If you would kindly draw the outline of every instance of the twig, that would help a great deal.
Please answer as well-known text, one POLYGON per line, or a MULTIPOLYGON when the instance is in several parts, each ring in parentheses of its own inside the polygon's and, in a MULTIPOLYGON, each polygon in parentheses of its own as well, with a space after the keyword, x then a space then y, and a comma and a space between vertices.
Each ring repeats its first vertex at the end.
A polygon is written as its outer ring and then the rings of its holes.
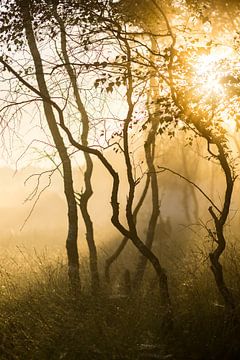
POLYGON ((206 198, 217 211, 221 214, 222 212, 214 203, 208 195, 196 184, 192 181, 177 172, 173 171, 173 170, 166 167, 164 167, 156 166, 161 170, 156 172, 158 173, 162 173, 161 172, 167 171, 177 176, 178 176, 182 179, 186 181, 192 185, 206 198))

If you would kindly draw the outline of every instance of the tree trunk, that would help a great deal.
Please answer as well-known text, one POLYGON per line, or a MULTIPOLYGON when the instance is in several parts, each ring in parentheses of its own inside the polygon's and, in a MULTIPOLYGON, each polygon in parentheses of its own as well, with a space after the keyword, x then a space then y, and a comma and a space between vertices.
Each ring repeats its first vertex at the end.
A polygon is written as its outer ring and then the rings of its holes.
MULTIPOLYGON (((148 98, 148 105, 149 121, 151 125, 144 147, 148 173, 150 177, 151 188, 152 212, 149 221, 145 245, 150 249, 151 249, 154 241, 156 228, 160 212, 159 205, 159 197, 158 182, 157 175, 154 163, 155 157, 155 149, 156 135, 158 128, 159 124, 159 120, 155 113, 155 109, 154 104, 152 112, 149 108, 150 105, 155 103, 159 95, 158 86, 158 81, 155 73, 150 80, 150 86, 148 98)), ((139 287, 143 279, 147 264, 147 258, 141 255, 137 265, 134 281, 134 287, 137 288, 139 287)), ((151 49, 153 53, 157 53, 158 48, 157 43, 155 39, 151 39, 151 49)), ((153 62, 154 60, 153 55, 150 55, 150 61, 153 62)), ((164 276, 164 280, 163 282, 167 281, 164 276)), ((167 285, 163 284, 164 289, 167 285)))
MULTIPOLYGON (((150 131, 146 142, 145 143, 145 155, 149 173, 150 177, 151 186, 152 202, 152 211, 148 226, 146 240, 145 245, 151 250, 154 241, 155 233, 157 223, 160 212, 159 207, 159 197, 157 175, 155 169, 154 163, 155 147, 155 143, 156 125, 152 123, 152 127, 150 131)), ((143 279, 147 263, 147 259, 145 256, 141 256, 137 265, 134 281, 134 287, 137 288, 139 287, 143 279)))
POLYGON ((236 306, 233 295, 227 286, 224 279, 222 266, 219 260, 225 249, 226 245, 226 241, 224 235, 224 228, 229 214, 235 178, 230 167, 228 148, 226 145, 226 139, 224 134, 219 135, 214 134, 213 130, 207 128, 201 120, 205 118, 205 114, 200 112, 198 115, 189 111, 188 104, 179 94, 175 92, 173 84, 171 87, 172 98, 176 106, 181 110, 183 114, 186 114, 187 122, 193 125, 200 135, 207 141, 208 151, 215 160, 219 162, 224 174, 226 183, 226 187, 223 205, 221 210, 217 210, 220 214, 216 215, 212 206, 208 209, 213 219, 216 232, 216 236, 214 236, 214 240, 217 245, 216 249, 208 255, 211 262, 211 269, 214 275, 217 287, 219 292, 223 298, 225 304, 225 308, 230 311, 235 321, 238 322, 236 312, 234 311, 236 306), (211 150, 211 144, 214 144, 217 148, 218 154, 213 153, 211 150))
POLYGON ((90 181, 92 172, 92 161, 89 154, 85 153, 85 158, 87 166, 84 176, 85 182, 85 191, 81 194, 80 201, 80 207, 86 229, 86 238, 89 250, 90 271, 91 275, 91 282, 92 290, 93 294, 97 294, 100 288, 100 281, 99 277, 98 266, 97 251, 94 239, 94 235, 93 224, 90 216, 88 210, 88 201, 92 194, 92 190, 90 181))
MULTIPOLYGON (((84 154, 86 165, 86 169, 84 175, 85 190, 80 196, 80 208, 85 225, 86 229, 86 238, 89 250, 90 264, 91 283, 93 295, 94 294, 98 293, 100 287, 100 283, 98 267, 97 251, 94 239, 94 233, 93 224, 90 216, 88 210, 88 202, 91 197, 93 193, 91 182, 93 167, 93 163, 90 155, 85 151, 84 154)), ((82 125, 82 130, 81 141, 84 146, 88 146, 89 120, 88 115, 84 106, 82 102, 78 86, 76 74, 72 66, 68 55, 67 46, 65 27, 64 23, 57 13, 57 9, 55 7, 54 11, 54 15, 60 27, 61 37, 61 48, 63 56, 64 65, 69 77, 72 87, 75 99, 79 113, 81 117, 82 125)))
POLYGON ((218 149, 219 155, 216 157, 219 161, 225 176, 226 184, 226 188, 224 202, 222 210, 218 217, 210 206, 209 211, 214 221, 216 232, 216 239, 217 246, 215 250, 211 253, 209 255, 211 263, 211 269, 214 275, 217 287, 219 291, 223 298, 225 305, 226 309, 233 315, 236 321, 236 315, 234 311, 236 306, 233 295, 230 290, 227 286, 224 279, 222 266, 219 260, 225 249, 226 245, 226 241, 224 235, 224 226, 227 220, 229 213, 233 190, 234 184, 234 179, 230 168, 227 159, 227 155, 224 150, 224 148, 220 142, 216 141, 216 145, 218 149))
POLYGON ((70 283, 73 289, 76 290, 80 287, 79 262, 78 248, 77 244, 78 226, 77 206, 73 186, 72 168, 70 159, 62 137, 59 131, 55 116, 50 102, 49 102, 44 99, 50 99, 49 93, 45 79, 41 57, 37 45, 31 22, 32 16, 31 17, 30 3, 21 1, 20 3, 26 35, 27 41, 34 63, 37 81, 40 93, 42 95, 44 111, 48 125, 63 166, 64 188, 68 209, 68 233, 66 243, 68 262, 68 271, 70 283))
MULTIPOLYGON (((132 100, 133 90, 133 81, 131 67, 131 50, 127 41, 123 39, 125 43, 127 56, 127 96, 128 110, 123 129, 123 145, 125 162, 126 166, 129 189, 126 207, 126 215, 129 228, 130 237, 133 243, 144 257, 151 262, 158 276, 160 292, 161 303, 164 309, 164 313, 167 314, 167 322, 172 325, 171 304, 168 286, 168 282, 166 274, 158 259, 149 247, 146 246, 141 240, 138 235, 132 211, 133 202, 135 193, 135 188, 136 184, 133 177, 132 165, 130 156, 129 147, 128 131, 130 122, 131 122, 134 109, 134 105, 132 100)), ((154 215, 151 230, 154 228, 154 222, 159 210, 158 205, 154 209, 154 215)), ((150 129, 149 137, 153 136, 155 140, 155 133, 150 129)), ((153 183, 156 187, 156 178, 153 177, 153 183)), ((154 158, 154 149, 153 147, 152 154, 154 158)), ((153 126, 156 126, 155 122, 153 126)))
MULTIPOLYGON (((122 240, 118 247, 112 255, 106 259, 105 266, 105 277, 107 282, 110 283, 110 269, 112 265, 117 259, 120 255, 124 249, 127 244, 129 239, 125 236, 122 240)), ((139 200, 133 212, 133 215, 135 224, 136 224, 137 218, 138 213, 142 206, 147 194, 150 182, 150 177, 148 173, 147 176, 146 182, 139 200)))
POLYGON ((217 236, 215 240, 217 244, 217 246, 215 250, 209 254, 211 265, 211 269, 213 273, 219 293, 221 294, 225 304, 227 311, 231 313, 235 310, 235 302, 232 294, 230 290, 227 286, 224 279, 223 270, 222 266, 219 260, 225 249, 226 245, 226 241, 224 235, 224 227, 221 221, 221 216, 219 220, 211 207, 210 206, 209 211, 215 223, 216 235, 217 236))

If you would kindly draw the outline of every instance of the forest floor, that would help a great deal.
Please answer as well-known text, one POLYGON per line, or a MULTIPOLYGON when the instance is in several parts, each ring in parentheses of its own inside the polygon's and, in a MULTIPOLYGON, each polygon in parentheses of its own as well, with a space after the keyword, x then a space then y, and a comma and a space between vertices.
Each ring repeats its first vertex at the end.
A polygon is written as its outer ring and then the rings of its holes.
MULTIPOLYGON (((195 279, 184 283, 179 273, 171 283, 171 291, 173 307, 173 329, 169 330, 164 327, 162 311, 160 306, 158 289, 154 287, 146 280, 141 291, 133 294, 128 297, 110 295, 108 286, 103 285, 99 296, 92 296, 86 281, 83 281, 82 291, 77 296, 73 296, 68 286, 67 271, 64 261, 59 258, 50 259, 47 255, 40 256, 36 254, 30 257, 22 252, 22 260, 14 258, 5 258, 1 261, 0 272, 0 360, 7 360, 58 360, 95 360, 128 359, 135 360, 139 359, 206 360, 234 360, 240 359, 240 333, 238 325, 232 323, 225 313, 224 308, 217 297, 212 279, 205 277, 209 275, 204 269, 195 279)), ((85 270, 86 280, 88 275, 85 270)))

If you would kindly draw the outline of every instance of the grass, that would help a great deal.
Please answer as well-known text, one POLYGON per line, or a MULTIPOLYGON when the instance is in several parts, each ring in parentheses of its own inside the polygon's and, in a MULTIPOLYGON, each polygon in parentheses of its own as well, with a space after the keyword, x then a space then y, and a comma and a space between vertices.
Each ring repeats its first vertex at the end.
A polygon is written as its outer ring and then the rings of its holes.
MULTIPOLYGON (((16 359, 23 360, 47 360, 51 359, 74 360, 148 359, 155 358, 161 359, 198 360, 236 360, 240 358, 240 349, 239 330, 228 321, 214 284, 213 278, 206 262, 196 268, 199 259, 190 255, 173 266, 169 276, 174 315, 174 328, 171 333, 163 334, 161 324, 162 318, 159 302, 158 288, 146 277, 142 291, 127 298, 109 297, 109 289, 103 285, 102 293, 96 298, 92 297, 86 281, 81 294, 76 299, 69 290, 65 261, 60 257, 50 257, 47 253, 30 255, 21 250, 18 257, 6 257, 1 261, 0 274, 0 360, 16 359)), ((235 295, 239 296, 239 274, 238 255, 235 251, 228 255, 231 260, 230 265, 226 260, 226 265, 231 282, 235 287, 235 295)), ((87 278, 87 271, 83 271, 85 277, 87 278)))

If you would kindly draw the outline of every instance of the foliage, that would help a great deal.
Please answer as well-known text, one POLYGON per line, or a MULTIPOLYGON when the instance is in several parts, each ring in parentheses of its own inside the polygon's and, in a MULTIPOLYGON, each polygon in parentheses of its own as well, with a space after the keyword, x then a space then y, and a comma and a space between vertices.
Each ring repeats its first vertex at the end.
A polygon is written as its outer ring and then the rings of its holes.
MULTIPOLYGON (((157 169, 178 175, 201 192, 211 205, 208 209, 211 220, 204 226, 213 244, 209 249, 209 258, 218 289, 224 300, 226 308, 231 307, 231 315, 238 315, 238 301, 225 281, 222 258, 226 247, 225 226, 228 220, 236 177, 237 167, 232 149, 231 132, 239 127, 239 32, 232 23, 230 32, 220 24, 226 23, 222 6, 230 9, 224 1, 219 1, 213 6, 210 1, 143 1, 29 1, 18 0, 9 2, 1 1, 2 12, 0 38, 3 42, 1 63, 14 77, 8 79, 4 71, 3 82, 9 86, 2 111, 12 122, 11 111, 23 104, 42 102, 50 130, 53 122, 61 142, 60 151, 66 144, 65 159, 60 156, 63 166, 74 157, 69 152, 82 151, 87 156, 94 155, 102 162, 113 180, 111 203, 112 209, 112 222, 125 237, 125 241, 130 238, 140 253, 150 260, 158 275, 162 298, 175 325, 173 342, 179 339, 191 353, 191 342, 195 353, 197 348, 202 357, 217 358, 223 350, 217 337, 226 338, 233 348, 225 357, 229 357, 239 352, 231 316, 221 311, 222 305, 212 305, 212 298, 217 296, 202 284, 209 276, 207 269, 202 276, 200 283, 196 285, 194 276, 184 282, 184 289, 178 284, 176 288, 180 293, 180 303, 175 293, 171 304, 166 273, 152 249, 152 245, 159 213, 157 169), (193 146, 199 138, 203 138, 208 160, 214 161, 223 172, 225 183, 221 202, 213 200, 192 181, 165 167, 156 167, 157 141, 161 142, 165 135, 170 142, 184 132, 188 138, 188 145, 193 146), (136 188, 144 177, 151 177, 154 218, 149 217, 148 232, 151 236, 144 243, 138 233, 138 224, 133 210, 136 188), (126 205, 118 202, 120 178, 116 160, 109 160, 112 149, 124 165, 128 187, 126 205), (205 339, 211 335, 206 331, 208 318, 211 322, 214 340, 205 339), (200 329, 200 337, 191 334, 194 328, 200 329), (124 210, 127 226, 119 220, 124 210), (221 324, 225 324, 223 334, 219 334, 221 324), (16 60, 15 55, 23 55, 20 61, 16 60), (199 349, 204 341, 208 348, 199 349), (182 338, 181 333, 187 334, 187 340, 182 338), (201 309, 201 318, 198 315, 197 307, 201 309), (143 161, 143 148, 146 156, 143 161), (26 86, 28 92, 22 93, 26 86), (214 355, 217 347, 219 354, 214 355)), ((6 308, 23 326, 18 307, 35 308, 32 317, 27 319, 22 333, 18 325, 16 332, 21 342, 17 344, 15 358, 24 354, 21 343, 27 347, 34 358, 66 358, 73 359, 77 356, 96 358, 140 358, 138 340, 159 342, 163 334, 164 312, 154 295, 149 298, 136 293, 125 299, 113 299, 102 291, 97 299, 83 293, 76 298, 65 291, 61 291, 57 278, 52 290, 52 283, 45 289, 40 281, 40 289, 31 283, 31 292, 23 291, 9 310, 3 303, 3 314, 6 308), (125 337, 124 329, 129 321, 129 337, 125 337), (63 342, 62 327, 67 335, 63 342)), ((6 324, 7 344, 18 340, 9 335, 10 324, 6 324)), ((172 345, 177 357, 184 358, 185 354, 171 344, 171 338, 166 340, 172 345)), ((233 4, 231 10, 238 13, 238 7, 233 4)), ((10 356, 6 344, 4 357, 10 356)), ((150 288, 146 284, 143 293, 148 293, 150 288)), ((80 205, 83 192, 79 193, 80 205)), ((66 171, 63 178, 66 184, 66 171)))

